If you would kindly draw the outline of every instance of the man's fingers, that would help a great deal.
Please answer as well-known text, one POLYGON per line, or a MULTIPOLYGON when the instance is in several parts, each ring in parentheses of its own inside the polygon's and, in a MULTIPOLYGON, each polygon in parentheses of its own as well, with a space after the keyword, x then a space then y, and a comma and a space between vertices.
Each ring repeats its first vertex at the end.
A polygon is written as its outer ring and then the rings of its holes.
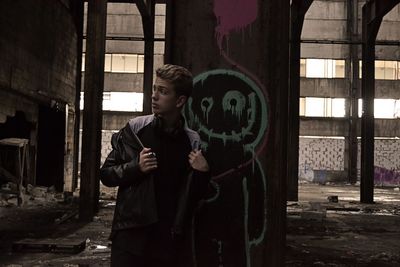
POLYGON ((157 159, 153 157, 147 157, 143 159, 144 164, 145 163, 152 162, 157 162, 157 159))

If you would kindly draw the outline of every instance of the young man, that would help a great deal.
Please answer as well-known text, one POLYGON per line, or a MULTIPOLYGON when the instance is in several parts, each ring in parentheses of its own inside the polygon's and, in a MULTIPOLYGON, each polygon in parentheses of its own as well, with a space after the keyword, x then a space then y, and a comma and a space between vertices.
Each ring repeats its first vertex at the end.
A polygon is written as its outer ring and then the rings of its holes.
POLYGON ((197 202, 205 193, 210 177, 208 163, 198 148, 200 143, 199 135, 186 127, 181 111, 190 95, 193 88, 193 79, 191 73, 185 68, 174 65, 166 65, 156 70, 156 77, 152 95, 152 115, 137 117, 129 121, 127 125, 112 137, 112 149, 101 169, 101 180, 104 185, 112 187, 119 186, 111 236, 112 243, 111 256, 111 266, 156 267, 177 266, 179 244, 191 213, 197 202))

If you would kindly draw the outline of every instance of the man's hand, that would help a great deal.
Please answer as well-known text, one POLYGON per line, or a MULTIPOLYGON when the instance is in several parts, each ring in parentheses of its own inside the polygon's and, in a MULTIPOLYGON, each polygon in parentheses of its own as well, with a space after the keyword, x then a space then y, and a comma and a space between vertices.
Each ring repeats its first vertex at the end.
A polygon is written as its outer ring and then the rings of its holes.
POLYGON ((189 155, 189 162, 192 168, 195 170, 206 172, 209 171, 209 166, 201 151, 202 150, 193 150, 189 155))
POLYGON ((140 152, 139 159, 139 167, 142 172, 146 174, 157 168, 157 160, 154 154, 154 153, 151 152, 151 148, 145 148, 140 152))

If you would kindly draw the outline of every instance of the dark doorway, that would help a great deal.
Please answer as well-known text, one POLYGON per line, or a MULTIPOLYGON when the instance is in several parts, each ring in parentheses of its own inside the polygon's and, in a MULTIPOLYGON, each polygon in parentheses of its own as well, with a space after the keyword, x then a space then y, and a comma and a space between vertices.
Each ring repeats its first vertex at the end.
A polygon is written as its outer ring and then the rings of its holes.
POLYGON ((54 185, 57 191, 62 192, 64 184, 64 156, 65 134, 65 112, 57 108, 52 108, 44 106, 39 106, 38 133, 38 141, 36 181, 38 185, 49 187, 54 185))

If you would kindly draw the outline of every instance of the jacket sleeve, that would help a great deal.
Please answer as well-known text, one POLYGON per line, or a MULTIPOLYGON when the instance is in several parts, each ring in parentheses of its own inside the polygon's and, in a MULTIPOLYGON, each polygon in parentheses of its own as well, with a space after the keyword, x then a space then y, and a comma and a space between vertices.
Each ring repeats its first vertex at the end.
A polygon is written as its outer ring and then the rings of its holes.
POLYGON ((193 171, 193 182, 192 180, 193 186, 193 192, 195 200, 198 201, 204 198, 205 195, 211 178, 211 174, 210 171, 205 172, 194 170, 193 171))
POLYGON ((119 144, 120 132, 113 135, 111 143, 112 143, 112 150, 107 157, 103 165, 100 170, 100 179, 104 185, 109 187, 124 186, 130 186, 134 184, 139 183, 146 175, 140 171, 138 163, 136 158, 135 158, 128 162, 123 162, 121 158, 122 148, 119 144))

